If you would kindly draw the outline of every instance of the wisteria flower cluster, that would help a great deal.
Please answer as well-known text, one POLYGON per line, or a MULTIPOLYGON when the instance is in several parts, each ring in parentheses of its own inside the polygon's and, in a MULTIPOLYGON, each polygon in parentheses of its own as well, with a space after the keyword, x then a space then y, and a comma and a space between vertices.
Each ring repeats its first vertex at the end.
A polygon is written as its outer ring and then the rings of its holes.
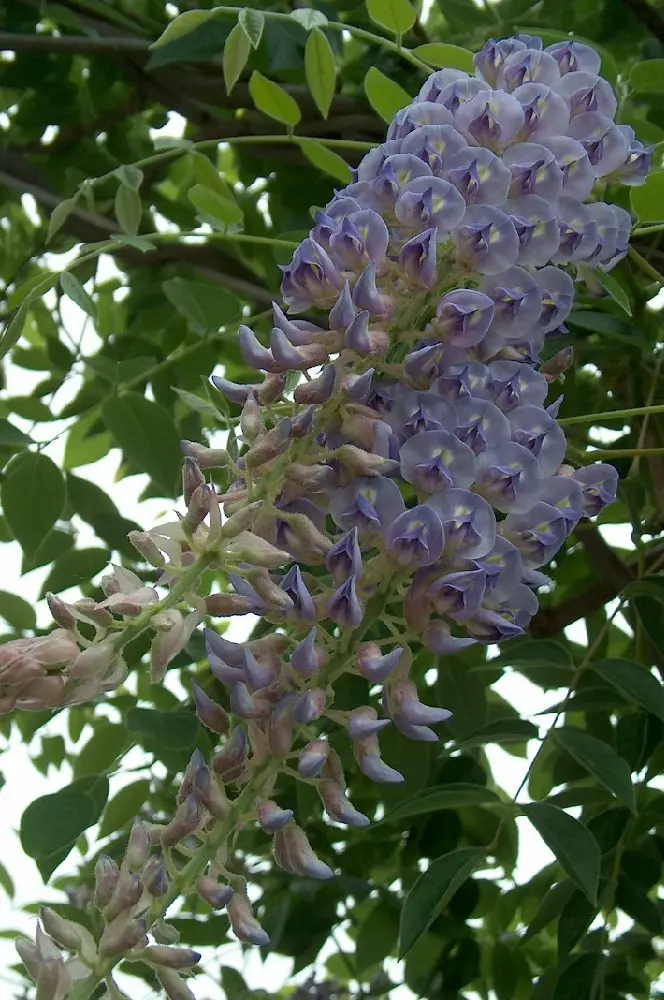
MULTIPOLYGON (((185 514, 177 521, 131 537, 177 598, 163 600, 124 569, 105 579, 106 602, 50 603, 60 631, 36 643, 58 651, 41 655, 34 642, 3 649, 2 706, 31 708, 82 700, 122 680, 123 626, 148 623, 155 631, 151 676, 157 681, 204 617, 253 613, 272 625, 264 637, 237 645, 209 627, 205 633, 210 670, 220 685, 217 697, 193 684, 197 716, 224 743, 209 763, 197 751, 183 778, 177 812, 165 826, 136 821, 123 865, 99 861, 95 902, 107 922, 100 942, 84 942, 103 961, 128 953, 157 965, 168 997, 191 997, 180 975, 197 957, 176 948, 162 913, 184 886, 192 886, 213 908, 225 907, 238 939, 265 946, 269 938, 252 913, 245 882, 227 871, 226 852, 235 829, 254 821, 272 838, 274 862, 289 874, 327 880, 334 869, 314 854, 302 826, 277 802, 279 774, 285 769, 314 784, 330 821, 357 828, 371 821, 351 804, 339 756, 326 737, 330 722, 345 726, 360 771, 374 782, 402 782, 403 776, 381 759, 379 733, 391 724, 411 740, 433 741, 450 712, 423 704, 410 673, 414 641, 443 657, 476 643, 491 644, 523 635, 538 607, 537 589, 548 582, 543 572, 582 517, 594 516, 615 498, 617 472, 609 465, 565 465, 566 438, 556 419, 562 396, 549 400, 550 391, 572 360, 566 349, 542 363, 544 342, 562 330, 572 307, 578 264, 609 271, 627 252, 632 221, 625 210, 595 198, 606 183, 640 184, 648 174, 650 155, 628 126, 615 124, 616 97, 599 73, 600 56, 588 46, 571 40, 544 48, 538 38, 520 36, 487 43, 475 57, 476 75, 444 69, 431 75, 413 103, 397 114, 382 145, 364 157, 351 184, 337 192, 283 271, 283 308, 274 303, 274 324, 267 346, 245 325, 238 334, 243 359, 265 377, 249 386, 214 377, 216 388, 241 409, 240 457, 185 441, 185 514), (366 678, 366 703, 344 713, 334 709, 334 681, 347 671, 366 678), (211 565, 226 571, 228 589, 205 597, 180 585, 211 565), (219 497, 204 472, 221 464, 231 467, 236 481, 219 497), (98 641, 80 653, 77 623, 81 618, 97 628, 98 641), (371 640, 371 625, 384 616, 398 623, 389 639, 371 640), (31 666, 21 685, 20 659, 31 666)), ((42 940, 23 945, 32 972, 54 960, 42 940)), ((65 932, 47 914, 47 930, 58 943, 80 951, 65 932)))

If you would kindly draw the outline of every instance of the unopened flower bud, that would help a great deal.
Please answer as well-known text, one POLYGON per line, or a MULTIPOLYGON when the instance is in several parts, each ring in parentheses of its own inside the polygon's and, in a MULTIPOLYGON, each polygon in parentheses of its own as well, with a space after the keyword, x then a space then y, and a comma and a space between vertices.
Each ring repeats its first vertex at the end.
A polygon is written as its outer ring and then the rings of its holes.
POLYGON ((399 662, 403 653, 403 647, 397 647, 388 654, 382 654, 379 646, 374 643, 366 643, 359 647, 357 657, 357 669, 370 683, 382 683, 388 678, 399 662))
POLYGON ((282 829, 286 826, 293 820, 294 814, 292 810, 288 809, 281 809, 272 799, 258 803, 256 813, 259 824, 265 833, 272 834, 282 829))
POLYGON ((293 599, 272 580, 266 570, 256 570, 251 575, 251 582, 256 591, 268 604, 273 606, 280 611, 287 613, 293 610, 294 606, 293 599))
POLYGON ((225 547, 226 554, 236 560, 255 566, 273 569, 283 566, 293 561, 293 556, 289 553, 281 550, 264 539, 248 531, 243 531, 234 537, 225 547))
POLYGON ((293 717, 296 722, 303 725, 308 724, 318 719, 324 712, 327 700, 325 691, 319 687, 305 692, 300 696, 293 710, 293 717))
POLYGON ((78 654, 74 661, 68 673, 70 678, 88 678, 92 676, 103 676, 109 672, 118 655, 114 639, 110 637, 98 643, 93 644, 78 654))
POLYGON ((219 882, 211 876, 205 875, 200 878, 196 884, 196 889, 201 898, 206 902, 214 909, 220 909, 226 906, 233 896, 234 891, 229 885, 219 882))
POLYGON ((94 962, 96 955, 96 943, 89 931, 79 923, 65 918, 49 907, 44 906, 40 910, 40 918, 45 930, 59 945, 81 954, 84 959, 94 962))
POLYGON ((305 833, 300 827, 293 823, 274 834, 273 851, 275 860, 279 866, 290 874, 305 876, 317 879, 327 879, 333 877, 333 870, 318 858, 313 851, 305 833))
POLYGON ((139 871, 145 864, 149 856, 151 845, 151 841, 149 829, 146 823, 139 818, 136 818, 131 829, 125 854, 125 861, 130 871, 139 871))
POLYGON ((378 719, 376 710, 371 707, 366 707, 362 706, 352 711, 347 724, 348 733, 352 741, 365 739, 376 734, 385 727, 390 725, 391 719, 378 719))
POLYGON ((241 726, 237 726, 232 732, 224 746, 215 756, 212 761, 212 769, 226 781, 238 781, 245 771, 248 743, 246 732, 241 726))
POLYGON ((240 418, 240 427, 243 435, 247 441, 254 441, 261 433, 264 429, 261 410, 255 391, 250 390, 242 410, 240 418))
POLYGON ((151 932, 154 939, 158 944, 172 945, 178 942, 180 938, 180 933, 173 925, 169 924, 161 917, 152 927, 151 932))
POLYGON ((129 950, 142 946, 147 946, 148 939, 146 933, 147 925, 144 919, 133 919, 127 920, 124 916, 120 916, 105 926, 99 942, 99 950, 101 955, 112 956, 119 955, 129 950))
POLYGON ((196 710, 197 716, 201 723, 213 732, 223 735, 228 732, 230 725, 230 721, 228 716, 223 707, 208 696, 196 682, 192 682, 192 689, 196 710))
POLYGON ((156 971, 157 976, 163 988, 168 1000, 196 1000, 195 996, 186 984, 183 978, 179 975, 177 971, 161 966, 156 971))
POLYGON ((324 739, 318 739, 310 742, 304 749, 301 754, 298 764, 298 773, 305 778, 313 778, 318 776, 321 772, 327 759, 330 749, 328 741, 324 739))
POLYGON ((42 962, 42 958, 36 945, 31 940, 26 937, 18 937, 15 942, 15 946, 20 958, 31 977, 36 981, 42 962))
POLYGON ((269 936, 254 917, 247 897, 236 891, 227 905, 227 910, 233 931, 240 941, 263 947, 269 944, 269 936))
POLYGON ((208 469, 225 467, 228 463, 229 459, 228 454, 224 449, 212 449, 194 442, 183 440, 181 443, 181 449, 185 456, 189 456, 195 460, 199 468, 203 470, 208 469))
POLYGON ((164 847, 172 847, 196 831, 199 827, 203 818, 203 812, 201 803, 195 795, 189 795, 178 807, 173 818, 161 833, 161 842, 164 847))
POLYGON ((369 825, 370 821, 367 816, 356 810, 345 794, 344 787, 333 780, 324 780, 318 784, 318 791, 326 811, 332 820, 347 826, 361 828, 369 825))
POLYGON ((55 622, 62 628, 73 632, 76 628, 76 617, 68 604, 51 592, 47 592, 46 597, 47 603, 51 614, 55 622))
POLYGON ((570 345, 563 348, 540 366, 539 370, 540 374, 544 376, 548 382, 556 382, 569 369, 573 361, 573 347, 570 345))
POLYGON ((181 522, 183 532, 188 536, 193 535, 196 530, 203 522, 210 512, 212 499, 212 488, 205 482, 201 485, 196 487, 191 496, 187 505, 187 512, 181 522))
POLYGON ((63 960, 59 959, 49 959, 41 962, 36 979, 36 987, 35 1000, 64 1000, 69 994, 72 984, 72 980, 63 960))
POLYGON ((150 564, 155 567, 160 568, 164 566, 166 561, 163 554, 154 541, 149 532, 135 530, 129 532, 127 538, 139 554, 150 564))
POLYGON ((325 665, 326 655, 324 647, 316 643, 317 629, 313 627, 304 640, 300 642, 291 655, 290 664, 301 676, 309 677, 314 675, 325 665))
POLYGON ((105 854, 101 854, 97 860, 94 873, 95 877, 95 882, 94 905, 99 909, 103 909, 110 901, 117 885, 120 875, 120 870, 115 861, 105 854))
POLYGON ((148 963, 178 970, 191 968, 199 962, 201 957, 200 953, 188 948, 175 948, 164 946, 149 945, 137 957, 148 963))
POLYGON ((230 804, 223 788, 218 784, 209 767, 205 766, 197 772, 194 784, 195 793, 210 814, 217 819, 224 818, 229 814, 230 804))
POLYGON ((192 457, 188 456, 184 459, 182 472, 183 492, 184 503, 189 507, 193 496, 198 488, 204 486, 206 482, 205 478, 200 468, 192 457))
POLYGON ((121 871, 110 900, 104 910, 104 916, 107 921, 112 921, 124 911, 129 910, 140 900, 143 892, 143 885, 142 880, 138 874, 121 871))
POLYGON ((168 874, 164 859, 158 855, 154 855, 148 859, 144 867, 141 875, 145 890, 150 895, 154 897, 160 897, 167 894, 169 887, 169 881, 168 874))
POLYGON ((239 510, 228 518, 224 524, 221 531, 221 537, 225 539, 232 538, 244 531, 251 528, 263 504, 263 500, 258 500, 244 506, 239 510))
POLYGON ((205 600, 206 612, 213 617, 231 617, 250 613, 253 605, 251 600, 241 595, 236 594, 217 593, 206 596, 205 600))

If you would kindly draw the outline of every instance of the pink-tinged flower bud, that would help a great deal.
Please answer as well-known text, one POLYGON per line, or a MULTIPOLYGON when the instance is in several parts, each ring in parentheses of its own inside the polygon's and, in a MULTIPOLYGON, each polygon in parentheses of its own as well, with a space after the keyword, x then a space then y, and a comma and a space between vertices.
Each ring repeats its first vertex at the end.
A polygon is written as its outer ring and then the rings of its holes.
POLYGON ((244 729, 239 726, 234 729, 225 745, 215 756, 212 761, 213 770, 220 775, 226 781, 238 781, 244 773, 246 765, 248 744, 247 735, 244 729))
POLYGON ((192 689, 196 710, 197 716, 200 722, 210 730, 221 735, 227 733, 230 727, 230 721, 228 716, 223 707, 208 696, 196 682, 192 682, 192 689))
POLYGON ((293 740, 293 709, 297 696, 293 693, 288 693, 274 707, 268 723, 268 740, 271 754, 278 757, 284 757, 290 752, 293 740))
POLYGON ((125 861, 129 869, 136 872, 142 869, 148 858, 150 853, 151 843, 150 831, 146 823, 139 818, 136 818, 131 829, 125 854, 125 861))
POLYGON ((193 458, 201 469, 208 469, 225 467, 228 463, 228 453, 223 449, 212 449, 195 442, 191 442, 183 439, 180 444, 183 454, 193 458))
POLYGON ((72 978, 63 961, 61 957, 57 960, 49 959, 41 963, 36 979, 37 984, 36 993, 36 1000, 64 1000, 68 996, 72 986, 72 978))
POLYGON ((46 594, 47 603, 51 614, 55 622, 63 629, 73 632, 76 628, 76 618, 70 606, 61 599, 51 592, 46 594))
POLYGON ((159 855, 154 855, 146 862, 141 875, 145 890, 150 895, 157 898, 166 895, 169 889, 169 879, 164 859, 159 855))
POLYGON ((218 819, 226 817, 230 810, 230 804, 224 790, 218 784, 210 769, 206 765, 198 771, 194 783, 194 789, 195 793, 212 816, 218 819))
POLYGON ((369 825, 370 821, 367 816, 356 810, 345 794, 344 788, 332 780, 324 780, 318 784, 319 795, 327 813, 332 820, 347 826, 361 828, 369 825))
POLYGON ((142 880, 138 874, 121 871, 110 900, 104 910, 104 916, 107 921, 112 921, 122 913, 131 909, 141 898, 143 891, 143 885, 142 880))
POLYGON ((201 750, 195 749, 192 754, 185 769, 181 783, 177 793, 177 802, 179 806, 188 796, 195 792, 195 783, 200 770, 206 767, 206 762, 201 750))
POLYGON ((241 509, 234 513, 227 519, 222 528, 221 537, 225 539, 232 538, 244 531, 251 528, 263 505, 263 501, 259 500, 243 506, 241 509))
POLYGON ((157 943, 169 945, 177 943, 180 938, 180 933, 173 925, 169 924, 162 918, 156 921, 151 930, 152 935, 157 943))
POLYGON ((127 920, 123 915, 106 925, 103 931, 99 943, 100 954, 107 956, 114 956, 135 948, 148 946, 148 939, 146 933, 147 925, 145 920, 133 919, 127 920))
POLYGON ((150 564, 155 567, 160 568, 164 566, 166 561, 164 556, 149 533, 150 532, 134 530, 129 532, 127 538, 139 554, 150 564))
POLYGON ((176 948, 161 946, 149 945, 136 957, 150 964, 162 966, 166 968, 178 970, 191 968, 199 962, 201 957, 200 953, 188 948, 176 948))
POLYGON ((196 1000, 195 996, 186 984, 183 978, 174 970, 162 967, 156 970, 157 977, 161 984, 168 1000, 196 1000))
POLYGON ((226 554, 233 559, 255 566, 271 569, 279 568, 293 561, 292 554, 279 549, 263 538, 248 531, 243 531, 233 538, 225 547, 226 554))
POLYGON ((259 802, 256 808, 256 813, 259 824, 265 833, 272 834, 283 829, 294 819, 294 814, 292 810, 288 809, 281 809, 278 804, 271 800, 259 802))
POLYGON ((354 754, 360 770, 373 781, 381 783, 400 783, 405 780, 402 774, 389 766, 382 760, 377 736, 374 735, 363 740, 356 741, 353 745, 354 754))
POLYGON ((212 488, 205 482, 193 491, 187 506, 187 513, 181 521, 182 531, 188 536, 193 535, 198 527, 201 525, 210 512, 213 495, 212 488))
POLYGON ((266 699, 251 693, 246 685, 242 682, 235 684, 231 692, 230 705, 233 712, 242 718, 248 719, 261 718, 266 718, 270 715, 272 706, 270 702, 266 699))
POLYGON ((284 375, 280 373, 268 373, 264 379, 263 383, 259 384, 256 390, 259 401, 262 405, 273 403, 282 399, 286 384, 286 379, 284 375))
POLYGON ((114 860, 102 853, 96 863, 94 872, 95 878, 95 882, 94 905, 100 910, 107 906, 113 895, 120 876, 120 869, 114 860))
POLYGON ((252 442, 264 431, 261 408, 259 404, 255 391, 250 389, 243 407, 240 418, 240 428, 243 435, 247 441, 252 442))
POLYGON ((399 467, 395 460, 385 458, 379 454, 367 451, 353 444, 343 444, 337 451, 337 458, 345 470, 354 477, 377 477, 393 473, 399 467))
POLYGON ((334 873, 330 867, 319 859, 313 851, 305 833, 300 827, 293 823, 289 825, 284 829, 276 832, 274 836, 273 853, 276 862, 284 870, 290 874, 310 877, 323 880, 333 877, 334 873))
POLYGON ((251 600, 241 595, 235 594, 216 593, 207 596, 205 599, 206 613, 213 617, 232 617, 236 615, 243 615, 251 612, 253 605, 251 600))
POLYGON ((183 490, 184 503, 189 506, 193 496, 198 487, 204 486, 206 482, 205 478, 200 468, 193 457, 187 456, 184 460, 182 472, 183 490))
POLYGON ((293 717, 296 722, 303 725, 308 724, 320 718, 325 709, 327 699, 325 691, 319 687, 302 693, 299 697, 293 709, 293 717))
POLYGON ((383 683, 388 678, 399 662, 403 653, 403 647, 398 647, 386 654, 382 654, 380 648, 374 643, 365 643, 358 649, 357 660, 358 671, 371 683, 383 683))
POLYGON ((323 404, 330 399, 334 391, 337 374, 335 364, 327 364, 323 369, 320 375, 315 379, 309 382, 305 382, 297 386, 294 391, 294 401, 299 404, 323 404))
POLYGON ((352 741, 362 740, 375 735, 391 723, 391 719, 378 719, 376 710, 371 707, 362 706, 352 711, 347 724, 348 733, 352 741))
POLYGON ((269 944, 269 936, 254 917, 247 897, 236 891, 226 906, 232 929, 240 941, 263 947, 269 944))
MULTIPOLYGON (((46 667, 69 663, 79 655, 79 649, 74 637, 71 633, 62 629, 56 629, 45 636, 24 640, 17 640, 16 644, 25 642, 25 651, 29 660, 46 667)), ((7 643, 2 647, 4 651, 14 647, 15 643, 7 643)))
POLYGON ((203 819, 203 811, 201 801, 194 795, 189 795, 178 807, 172 820, 164 829, 161 834, 161 842, 164 847, 172 847, 196 831, 199 827, 203 819))
POLYGON ((290 664, 301 676, 310 677, 316 673, 324 666, 327 657, 324 647, 316 643, 317 630, 314 626, 303 641, 299 643, 291 655, 290 664))
POLYGON ((207 875, 200 877, 196 885, 196 889, 201 898, 206 902, 214 909, 220 909, 226 906, 234 895, 234 891, 230 886, 220 882, 218 882, 216 878, 207 875))
POLYGON ((305 778, 313 778, 319 776, 326 762, 330 750, 329 743, 324 739, 318 739, 310 742, 304 749, 301 754, 298 764, 298 773, 305 778))
POLYGON ((76 617, 81 620, 87 621, 96 626, 103 628, 109 628, 113 623, 113 617, 107 609, 90 598, 83 598, 76 601, 72 607, 76 617))
POLYGON ((180 612, 175 609, 169 609, 161 614, 159 619, 166 618, 172 623, 170 628, 166 631, 160 631, 153 639, 151 646, 151 683, 158 683, 163 677, 169 664, 184 649, 200 619, 198 611, 193 611, 184 618, 180 612))

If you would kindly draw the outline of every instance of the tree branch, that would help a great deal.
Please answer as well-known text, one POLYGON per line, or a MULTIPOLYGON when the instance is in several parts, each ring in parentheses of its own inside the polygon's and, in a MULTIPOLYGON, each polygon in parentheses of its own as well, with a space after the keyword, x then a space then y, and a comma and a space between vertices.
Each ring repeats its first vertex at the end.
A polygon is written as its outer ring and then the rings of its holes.
POLYGON ((58 36, 46 34, 18 34, 0 31, 0 51, 10 51, 21 53, 69 54, 76 55, 106 55, 115 56, 130 53, 148 54, 150 42, 128 36, 106 37, 96 37, 69 35, 58 36))

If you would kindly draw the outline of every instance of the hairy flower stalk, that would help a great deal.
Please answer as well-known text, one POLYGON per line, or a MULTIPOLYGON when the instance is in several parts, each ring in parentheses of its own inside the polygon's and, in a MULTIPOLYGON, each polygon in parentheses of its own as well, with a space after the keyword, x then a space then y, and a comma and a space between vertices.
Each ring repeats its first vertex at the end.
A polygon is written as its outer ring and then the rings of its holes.
MULTIPOLYGON (((543 352, 548 339, 562 331, 573 304, 575 279, 611 269, 626 253, 632 224, 627 212, 594 196, 607 183, 642 183, 649 170, 649 154, 627 125, 615 125, 616 97, 598 73, 600 57, 586 45, 570 41, 543 49, 540 39, 520 36, 489 43, 475 56, 476 76, 445 69, 431 75, 412 104, 395 115, 384 144, 364 156, 349 187, 337 192, 283 271, 283 308, 275 302, 272 332, 265 343, 243 325, 238 340, 244 361, 264 377, 248 386, 213 377, 216 387, 240 408, 240 458, 185 441, 184 488, 186 511, 178 520, 132 536, 132 543, 170 589, 166 599, 122 567, 105 579, 106 601, 50 602, 58 629, 45 638, 9 643, 0 650, 1 709, 57 707, 94 697, 125 679, 122 646, 144 628, 153 628, 152 679, 157 682, 205 617, 254 613, 273 627, 262 638, 235 645, 209 627, 204 631, 213 686, 192 688, 198 719, 223 741, 209 762, 197 750, 183 777, 176 811, 162 827, 134 826, 122 865, 103 858, 97 863, 95 903, 105 926, 98 944, 54 928, 49 933, 88 967, 90 985, 72 988, 78 1000, 125 955, 154 965, 168 997, 190 996, 181 974, 196 963, 196 953, 176 948, 165 910, 182 893, 196 892, 212 908, 225 908, 239 940, 263 946, 270 940, 252 911, 246 884, 228 856, 237 829, 256 821, 273 841, 273 862, 291 875, 333 878, 330 859, 318 858, 292 811, 279 805, 279 775, 287 772, 313 784, 331 821, 355 828, 371 822, 349 801, 341 761, 325 736, 332 722, 344 725, 360 771, 375 782, 401 782, 404 777, 381 758, 380 732, 391 724, 409 739, 434 742, 450 711, 422 703, 410 671, 415 643, 443 657, 476 643, 491 644, 523 635, 538 607, 537 589, 548 581, 543 572, 582 517, 595 515, 615 498, 617 472, 601 463, 576 470, 565 463, 566 441, 556 417, 562 398, 550 392, 571 362, 568 350, 543 352), (334 681, 348 671, 367 679, 366 702, 347 713, 334 709, 334 681), (200 595, 200 581, 207 568, 222 570, 229 584, 222 593, 200 595), (231 469, 235 482, 219 497, 204 472, 221 464, 231 469), (396 623, 394 642, 368 635, 379 618, 396 623), (80 620, 95 626, 97 640, 81 651, 80 620), (318 317, 316 323, 296 318, 303 311, 318 317)), ((20 950, 31 975, 52 977, 51 997, 59 997, 72 972, 41 940, 20 950)))

